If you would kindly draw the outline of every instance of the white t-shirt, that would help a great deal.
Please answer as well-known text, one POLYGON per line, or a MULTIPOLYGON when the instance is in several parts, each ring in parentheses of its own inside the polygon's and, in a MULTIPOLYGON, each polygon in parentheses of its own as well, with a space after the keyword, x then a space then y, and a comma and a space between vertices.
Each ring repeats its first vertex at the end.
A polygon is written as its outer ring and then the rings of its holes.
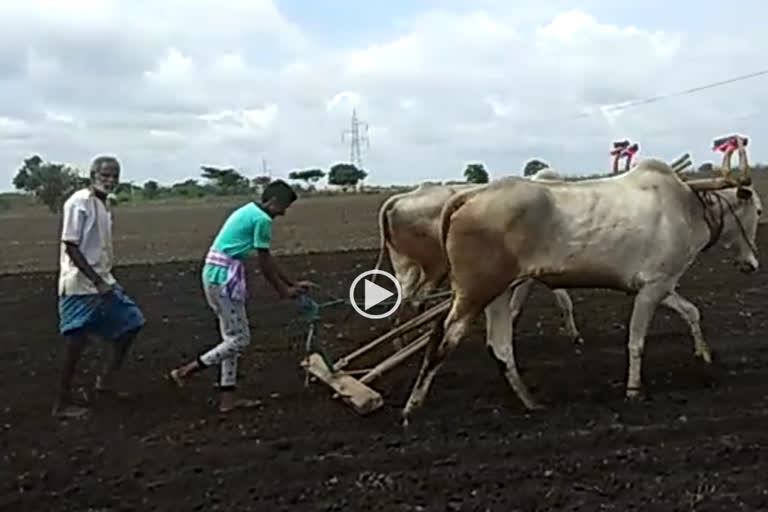
POLYGON ((114 284, 115 280, 111 273, 113 262, 112 233, 112 214, 108 207, 94 195, 88 187, 75 192, 64 202, 60 254, 59 284, 58 295, 94 294, 99 292, 87 276, 78 269, 66 252, 64 241, 77 243, 80 250, 95 272, 109 284, 114 284))

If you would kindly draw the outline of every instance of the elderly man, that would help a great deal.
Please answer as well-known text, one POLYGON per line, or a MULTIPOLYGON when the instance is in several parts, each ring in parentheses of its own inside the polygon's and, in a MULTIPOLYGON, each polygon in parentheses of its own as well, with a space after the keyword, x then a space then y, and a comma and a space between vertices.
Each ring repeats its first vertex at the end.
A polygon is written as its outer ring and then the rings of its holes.
POLYGON ((96 381, 95 390, 101 392, 115 392, 115 377, 122 364, 128 349, 145 322, 142 312, 118 284, 112 274, 113 259, 112 238, 112 218, 107 198, 119 182, 120 165, 116 157, 100 156, 93 160, 90 171, 90 185, 73 193, 63 205, 58 293, 59 297, 59 331, 68 340, 59 394, 53 409, 53 415, 61 417, 81 417, 89 410, 71 402, 71 382, 78 362, 90 336, 95 335, 110 340, 113 346, 113 355, 104 372, 96 381))

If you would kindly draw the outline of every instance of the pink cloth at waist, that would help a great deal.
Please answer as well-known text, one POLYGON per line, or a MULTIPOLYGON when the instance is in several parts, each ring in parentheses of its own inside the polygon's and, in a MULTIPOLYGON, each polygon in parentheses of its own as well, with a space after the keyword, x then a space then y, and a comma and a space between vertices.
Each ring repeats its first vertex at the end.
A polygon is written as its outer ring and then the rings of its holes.
POLYGON ((221 292, 233 300, 241 301, 245 299, 246 293, 246 285, 245 268, 242 261, 231 257, 220 251, 214 249, 210 249, 205 258, 205 263, 227 268, 227 277, 221 292))

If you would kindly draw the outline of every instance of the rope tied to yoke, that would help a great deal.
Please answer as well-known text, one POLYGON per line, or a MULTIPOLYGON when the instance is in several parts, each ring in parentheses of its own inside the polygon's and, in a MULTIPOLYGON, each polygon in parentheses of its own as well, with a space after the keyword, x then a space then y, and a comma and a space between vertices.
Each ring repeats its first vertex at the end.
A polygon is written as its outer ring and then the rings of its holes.
POLYGON ((758 253, 757 249, 750 239, 745 227, 736 213, 734 208, 730 201, 726 198, 718 191, 708 191, 695 191, 695 195, 701 203, 704 210, 703 215, 705 221, 710 231, 710 239, 701 251, 705 251, 715 245, 720 238, 724 229, 725 219, 725 204, 738 227, 741 235, 749 247, 752 252, 754 257, 758 258, 758 253), (711 211, 708 205, 713 205, 717 202, 719 209, 719 216, 715 217, 717 214, 711 211))
POLYGON ((710 238, 705 246, 703 247, 702 252, 706 251, 716 244, 721 237, 725 221, 724 217, 725 211, 722 203, 724 199, 722 196, 714 191, 696 191, 695 195, 702 205, 703 209, 703 217, 710 231, 710 238), (716 204, 715 198, 719 205, 719 218, 716 217, 716 213, 707 206, 716 204))

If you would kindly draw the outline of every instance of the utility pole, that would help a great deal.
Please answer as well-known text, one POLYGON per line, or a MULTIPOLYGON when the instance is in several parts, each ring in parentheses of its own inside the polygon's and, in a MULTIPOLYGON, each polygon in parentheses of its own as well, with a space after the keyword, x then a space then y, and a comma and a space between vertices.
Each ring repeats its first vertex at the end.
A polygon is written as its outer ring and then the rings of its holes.
POLYGON ((368 136, 368 123, 359 121, 356 113, 356 109, 353 109, 351 124, 351 129, 342 132, 341 137, 342 142, 344 142, 344 135, 350 135, 350 163, 359 169, 363 170, 360 146, 361 142, 365 142, 367 148, 370 148, 370 142, 368 136))
POLYGON ((268 169, 266 159, 262 157, 262 176, 269 176, 271 179, 271 171, 268 169))

